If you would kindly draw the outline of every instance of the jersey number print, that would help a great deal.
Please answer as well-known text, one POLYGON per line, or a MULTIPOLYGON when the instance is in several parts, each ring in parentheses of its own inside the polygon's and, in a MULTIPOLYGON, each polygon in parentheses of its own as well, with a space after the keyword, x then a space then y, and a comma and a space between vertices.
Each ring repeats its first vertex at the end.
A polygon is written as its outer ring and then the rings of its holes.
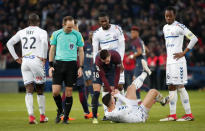
MULTIPOLYGON (((23 45, 23 49, 28 49, 29 47, 30 49, 35 49, 36 47, 34 45, 36 41, 36 38, 35 37, 30 37, 30 38, 24 37, 22 38, 25 41, 23 45), (31 41, 31 45, 29 46, 27 45, 28 41, 31 41)), ((30 42, 29 43, 30 43, 30 42)))

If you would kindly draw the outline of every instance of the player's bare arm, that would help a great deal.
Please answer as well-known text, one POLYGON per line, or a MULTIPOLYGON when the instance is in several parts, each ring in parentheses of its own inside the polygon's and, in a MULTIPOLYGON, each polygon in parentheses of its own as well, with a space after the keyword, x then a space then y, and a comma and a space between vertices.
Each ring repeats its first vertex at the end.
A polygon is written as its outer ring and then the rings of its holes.
POLYGON ((178 53, 177 53, 172 54, 174 55, 174 59, 178 60, 179 59, 185 56, 185 54, 191 49, 187 48, 182 52, 178 53))
POLYGON ((56 46, 55 45, 51 45, 49 53, 49 64, 50 68, 49 69, 49 76, 52 77, 52 73, 54 70, 53 64, 54 56, 56 48, 56 46))
POLYGON ((133 54, 129 55, 129 59, 137 59, 135 58, 139 56, 142 55, 142 49, 141 48, 137 48, 137 52, 133 54))
POLYGON ((84 52, 83 47, 79 47, 79 66, 78 73, 78 77, 81 77, 83 74, 83 70, 82 67, 83 69, 84 57, 84 52))

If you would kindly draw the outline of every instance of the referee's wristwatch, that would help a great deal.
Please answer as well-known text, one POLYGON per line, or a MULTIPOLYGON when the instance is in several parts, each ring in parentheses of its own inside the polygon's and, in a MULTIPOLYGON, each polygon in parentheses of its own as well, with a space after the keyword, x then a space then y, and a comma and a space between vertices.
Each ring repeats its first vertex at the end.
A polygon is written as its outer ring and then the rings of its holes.
POLYGON ((49 62, 49 68, 53 67, 53 62, 49 62))
POLYGON ((80 66, 78 67, 83 69, 84 67, 85 66, 80 66))

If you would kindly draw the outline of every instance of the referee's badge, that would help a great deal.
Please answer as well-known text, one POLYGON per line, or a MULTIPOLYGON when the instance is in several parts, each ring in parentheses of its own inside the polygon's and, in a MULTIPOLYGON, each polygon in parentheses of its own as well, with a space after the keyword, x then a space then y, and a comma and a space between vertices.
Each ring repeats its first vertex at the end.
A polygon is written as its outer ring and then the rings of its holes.
POLYGON ((74 44, 70 44, 70 49, 73 49, 74 48, 74 44))

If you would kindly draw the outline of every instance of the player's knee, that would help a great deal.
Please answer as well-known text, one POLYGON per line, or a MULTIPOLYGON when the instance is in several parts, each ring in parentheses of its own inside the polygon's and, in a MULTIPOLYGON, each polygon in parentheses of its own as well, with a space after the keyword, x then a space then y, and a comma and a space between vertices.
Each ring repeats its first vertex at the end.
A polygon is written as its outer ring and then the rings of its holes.
POLYGON ((100 84, 93 84, 93 90, 96 91, 100 92, 101 86, 100 84))
POLYGON ((26 91, 28 93, 33 93, 34 88, 34 84, 32 83, 25 85, 26 91))
POLYGON ((44 89, 44 84, 36 84, 36 91, 38 95, 43 95, 44 89))
POLYGON ((92 80, 88 80, 88 82, 87 80, 88 86, 92 86, 92 80))
POLYGON ((168 87, 169 91, 173 91, 176 90, 176 86, 174 85, 169 85, 168 87))
POLYGON ((186 88, 183 87, 179 88, 181 87, 177 88, 178 93, 179 92, 181 92, 186 88))
POLYGON ((152 94, 157 94, 158 91, 155 89, 151 89, 148 91, 152 94))
POLYGON ((66 87, 65 92, 66 97, 71 97, 72 95, 72 88, 68 87, 66 87))

